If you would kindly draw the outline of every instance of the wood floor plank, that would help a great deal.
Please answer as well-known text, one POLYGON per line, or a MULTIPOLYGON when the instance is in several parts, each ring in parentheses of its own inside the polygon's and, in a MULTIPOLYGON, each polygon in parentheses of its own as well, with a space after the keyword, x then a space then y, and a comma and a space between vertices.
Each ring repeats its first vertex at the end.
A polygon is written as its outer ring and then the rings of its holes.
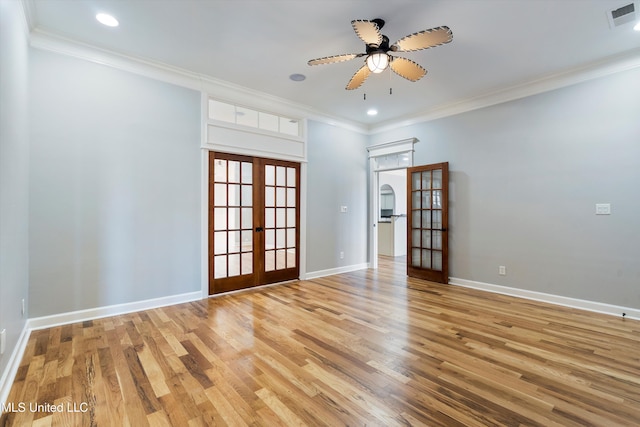
POLYGON ((7 402, 25 410, 7 410, 0 418, 0 426, 269 426, 490 426, 640 426, 640 322, 460 287, 432 283, 406 277, 403 263, 383 256, 378 270, 365 270, 285 284, 161 308, 31 332, 7 402))

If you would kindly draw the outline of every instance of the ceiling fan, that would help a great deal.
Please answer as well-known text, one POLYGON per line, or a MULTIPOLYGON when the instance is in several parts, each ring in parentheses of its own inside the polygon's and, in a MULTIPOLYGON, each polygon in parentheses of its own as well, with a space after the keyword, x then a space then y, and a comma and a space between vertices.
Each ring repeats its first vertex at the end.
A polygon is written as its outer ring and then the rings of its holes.
POLYGON ((353 20, 351 24, 356 34, 366 45, 366 53, 336 55, 309 60, 307 65, 315 65, 336 63, 366 56, 365 63, 352 77, 346 87, 347 90, 353 90, 361 86, 371 73, 380 73, 389 67, 397 74, 406 79, 414 82, 422 78, 428 71, 412 60, 401 57, 392 56, 389 52, 408 52, 427 49, 451 42, 453 37, 452 32, 446 25, 421 31, 404 37, 393 44, 389 45, 389 38, 380 32, 386 22, 380 18, 372 20, 353 20))

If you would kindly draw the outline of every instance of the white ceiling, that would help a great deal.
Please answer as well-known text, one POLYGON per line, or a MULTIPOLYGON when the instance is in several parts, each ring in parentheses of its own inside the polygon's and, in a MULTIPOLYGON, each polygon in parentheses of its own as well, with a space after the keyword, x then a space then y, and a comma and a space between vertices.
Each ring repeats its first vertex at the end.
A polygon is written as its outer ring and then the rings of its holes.
MULTIPOLYGON (((370 126, 404 118, 462 102, 502 90, 621 57, 640 55, 640 32, 633 31, 633 23, 610 29, 607 12, 633 0, 260 0, 30 0, 33 28, 38 31, 68 38, 122 54, 163 63, 286 99, 309 107, 316 111, 370 126), (362 58, 342 63, 309 67, 308 59, 338 54, 364 52, 364 45, 352 30, 350 20, 381 18, 387 22, 382 32, 393 42, 407 34, 446 24, 453 32, 453 42, 433 49, 403 54, 426 68, 429 72, 422 80, 412 83, 388 72, 370 77, 361 88, 350 92, 343 88, 362 63, 362 58), (94 19, 97 12, 110 12, 121 22, 118 28, 104 27, 94 19), (291 81, 288 76, 300 72, 308 77, 302 82, 291 81), (380 111, 377 117, 369 117, 365 112, 373 106, 380 111)), ((636 12, 640 17, 640 5, 636 1, 636 12)))

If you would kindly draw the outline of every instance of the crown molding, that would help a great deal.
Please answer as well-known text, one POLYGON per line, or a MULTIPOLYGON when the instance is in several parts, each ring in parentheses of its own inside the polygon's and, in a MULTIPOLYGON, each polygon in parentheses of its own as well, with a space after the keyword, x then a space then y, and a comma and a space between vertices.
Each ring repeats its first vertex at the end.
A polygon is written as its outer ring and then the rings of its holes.
POLYGON ((515 100, 561 88, 640 67, 640 49, 635 49, 624 54, 609 57, 603 60, 591 63, 584 66, 546 76, 542 78, 509 87, 475 97, 463 100, 423 112, 401 120, 393 120, 370 126, 369 131, 370 135, 388 131, 416 124, 430 121, 471 111, 515 100))
MULTIPOLYGON (((31 47, 72 57, 112 67, 124 71, 205 93, 213 97, 238 104, 294 117, 302 117, 346 129, 366 135, 369 131, 367 126, 335 116, 325 114, 309 106, 295 103, 291 101, 215 78, 163 63, 147 59, 126 55, 60 36, 36 28, 31 31, 30 40, 31 47)), ((32 0, 23 0, 27 2, 32 0)))

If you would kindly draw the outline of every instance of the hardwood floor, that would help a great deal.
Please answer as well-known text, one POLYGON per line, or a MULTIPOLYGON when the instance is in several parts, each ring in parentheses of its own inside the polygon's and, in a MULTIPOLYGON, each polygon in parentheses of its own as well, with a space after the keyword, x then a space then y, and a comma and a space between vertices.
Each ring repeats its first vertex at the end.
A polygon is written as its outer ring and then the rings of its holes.
POLYGON ((292 283, 189 303, 32 332, 9 398, 14 410, 1 415, 0 425, 17 426, 206 426, 221 425, 244 426, 310 425, 389 426, 405 425, 452 426, 522 425, 533 426, 637 426, 640 421, 640 322, 467 289, 405 278, 403 265, 395 265, 384 259, 378 271, 368 270, 292 283))

